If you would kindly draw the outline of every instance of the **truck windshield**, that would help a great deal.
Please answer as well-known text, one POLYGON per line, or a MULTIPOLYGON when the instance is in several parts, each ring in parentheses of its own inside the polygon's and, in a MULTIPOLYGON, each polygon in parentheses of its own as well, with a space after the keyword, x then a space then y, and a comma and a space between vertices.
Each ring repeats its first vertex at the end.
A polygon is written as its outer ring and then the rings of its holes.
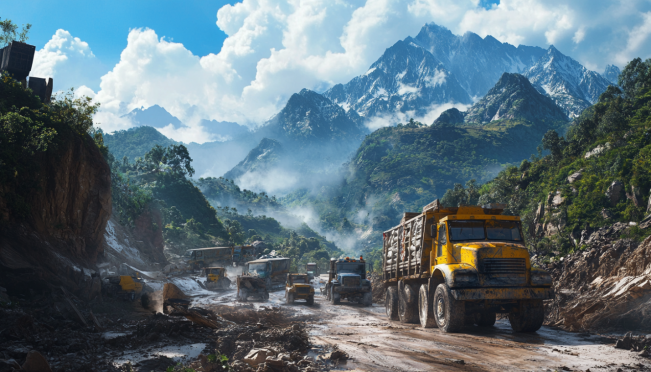
POLYGON ((487 240, 510 241, 522 241, 519 222, 515 221, 491 220, 475 220, 465 221, 449 221, 450 241, 468 241, 487 240))
POLYGON ((337 272, 340 273, 349 273, 360 274, 364 273, 365 269, 365 264, 363 263, 338 263, 337 266, 337 272))
POLYGON ((292 277, 292 282, 295 283, 306 283, 306 281, 305 277, 301 277, 300 276, 296 277, 292 277))
POLYGON ((266 270, 266 263, 253 263, 249 264, 249 272, 258 272, 258 273, 267 271, 266 270))

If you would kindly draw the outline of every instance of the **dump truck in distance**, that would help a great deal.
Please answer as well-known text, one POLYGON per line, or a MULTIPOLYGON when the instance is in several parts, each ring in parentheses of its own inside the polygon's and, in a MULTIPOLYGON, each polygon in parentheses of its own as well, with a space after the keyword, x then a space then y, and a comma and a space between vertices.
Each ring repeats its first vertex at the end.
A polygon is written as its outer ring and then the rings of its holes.
POLYGON ((277 258, 271 258, 259 259, 252 261, 246 263, 243 268, 243 275, 251 275, 256 276, 264 280, 266 283, 268 290, 284 288, 289 271, 290 263, 290 259, 279 257, 277 258))
POLYGON ((544 270, 532 267, 522 232, 520 218, 516 216, 501 215, 505 205, 467 206, 448 208, 442 207, 440 201, 436 200, 423 208, 423 213, 406 213, 399 225, 383 233, 383 283, 387 288, 385 303, 386 314, 390 319, 408 323, 420 323, 423 328, 437 327, 444 332, 460 332, 465 325, 492 326, 495 322, 497 313, 507 313, 512 329, 518 332, 533 332, 540 328, 544 319, 543 300, 554 298, 551 276, 544 270))
POLYGON ((219 266, 238 266, 255 258, 256 248, 252 246, 231 246, 229 247, 215 247, 191 249, 186 252, 186 256, 188 260, 188 264, 193 268, 198 269, 212 265, 219 266))
POLYGON ((316 276, 317 279, 320 275, 319 266, 315 263, 307 263, 306 266, 306 272, 309 276, 309 280, 313 280, 316 276))

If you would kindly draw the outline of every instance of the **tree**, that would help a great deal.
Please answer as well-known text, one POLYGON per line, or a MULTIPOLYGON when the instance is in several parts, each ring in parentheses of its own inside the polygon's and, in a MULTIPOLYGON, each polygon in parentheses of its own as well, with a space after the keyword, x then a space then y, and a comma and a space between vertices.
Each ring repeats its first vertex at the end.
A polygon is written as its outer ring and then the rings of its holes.
POLYGON ((642 94, 651 87, 651 58, 643 62, 640 58, 636 58, 629 62, 622 71, 618 79, 618 83, 627 99, 631 99, 642 94))
POLYGON ((171 145, 168 146, 163 159, 164 163, 170 166, 173 172, 184 175, 188 174, 191 178, 195 171, 191 165, 192 159, 189 155, 187 148, 183 145, 171 145))
POLYGON ((24 25, 20 33, 17 33, 18 27, 17 25, 13 23, 10 19, 3 20, 5 21, 0 20, 0 44, 2 48, 14 41, 25 42, 29 39, 27 35, 32 25, 28 23, 29 24, 24 25))
POLYGON ((542 141, 542 145, 543 149, 551 151, 552 159, 555 161, 561 161, 563 154, 563 150, 567 143, 564 138, 559 136, 555 130, 549 130, 544 134, 542 141))

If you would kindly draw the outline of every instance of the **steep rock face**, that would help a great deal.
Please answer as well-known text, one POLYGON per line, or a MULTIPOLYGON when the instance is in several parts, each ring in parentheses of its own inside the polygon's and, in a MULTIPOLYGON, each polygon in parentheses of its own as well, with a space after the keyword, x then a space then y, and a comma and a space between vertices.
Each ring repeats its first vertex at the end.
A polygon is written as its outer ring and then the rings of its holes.
POLYGON ((424 114, 432 104, 453 102, 467 104, 472 102, 469 96, 459 83, 454 75, 438 60, 430 53, 418 45, 412 38, 408 38, 403 41, 399 41, 385 51, 383 55, 375 62, 365 74, 354 78, 345 85, 338 84, 323 94, 346 109, 351 108, 355 110, 361 115, 367 117, 377 116, 388 113, 414 111, 418 114, 424 114))
POLYGON ((635 241, 615 238, 629 226, 621 222, 609 227, 603 228, 589 235, 585 240, 587 248, 564 258, 562 262, 553 263, 548 266, 554 280, 556 298, 548 304, 547 323, 576 331, 588 330, 593 331, 631 330, 646 331, 651 330, 651 255, 651 237, 640 244, 635 241))
POLYGON ((269 168, 276 165, 280 159, 285 154, 282 146, 278 141, 266 138, 264 138, 257 147, 251 150, 247 156, 236 166, 224 175, 225 178, 230 179, 236 179, 248 172, 254 172, 262 169, 269 168))
POLYGON ((283 109, 256 133, 256 134, 276 139, 282 142, 328 142, 342 140, 347 141, 361 136, 367 131, 359 121, 359 116, 354 113, 349 113, 326 97, 310 90, 304 89, 299 93, 292 95, 283 109))
POLYGON ((613 65, 607 65, 604 72, 602 76, 610 82, 615 85, 617 85, 619 76, 621 74, 621 70, 617 66, 613 65))
POLYGON ((534 122, 538 122, 546 120, 555 121, 567 121, 566 117, 562 110, 549 98, 539 93, 523 75, 517 74, 504 73, 497 83, 486 95, 465 113, 465 122, 480 124, 502 119, 522 119, 534 122))
POLYGON ((604 92, 611 83, 598 73, 589 70, 573 59, 561 53, 552 45, 542 57, 524 74, 540 91, 544 92, 552 98, 564 111, 570 117, 578 116, 584 109, 597 102, 600 94, 604 92))
POLYGON ((0 213, 3 222, 0 237, 0 281, 5 288, 19 288, 32 282, 67 285, 72 288, 79 288, 79 276, 83 267, 92 267, 102 252, 103 234, 111 212, 110 168, 89 135, 81 136, 71 133, 70 138, 56 148, 38 156, 39 168, 37 172, 38 186, 27 198, 29 214, 23 218, 13 215, 9 206, 11 202, 2 195, 9 190, 4 189, 0 196, 0 213))
POLYGON ((104 235, 103 251, 104 251, 103 261, 109 263, 114 267, 118 267, 122 262, 143 270, 153 270, 162 268, 168 263, 164 253, 164 239, 162 234, 163 222, 160 210, 153 208, 148 208, 141 215, 137 217, 133 228, 126 227, 119 224, 119 218, 114 212, 107 224, 104 235))
POLYGON ((464 123, 464 113, 460 112, 457 108, 452 108, 445 111, 434 121, 433 125, 464 123))
POLYGON ((471 97, 482 97, 496 83, 504 72, 517 73, 523 73, 537 61, 545 52, 543 48, 520 45, 516 47, 507 43, 502 43, 489 35, 483 38, 471 32, 467 32, 462 36, 453 35, 447 28, 431 23, 424 26, 414 40, 433 55, 438 60, 455 76, 461 85, 471 97))

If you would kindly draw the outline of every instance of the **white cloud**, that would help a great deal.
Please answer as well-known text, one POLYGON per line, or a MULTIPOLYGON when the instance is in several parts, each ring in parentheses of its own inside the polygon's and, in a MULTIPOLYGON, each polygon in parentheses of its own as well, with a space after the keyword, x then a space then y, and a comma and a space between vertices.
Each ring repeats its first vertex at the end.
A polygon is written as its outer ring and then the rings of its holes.
POLYGON ((465 111, 472 105, 467 105, 456 103, 446 103, 442 104, 433 104, 426 109, 426 114, 418 117, 413 111, 401 112, 368 118, 365 122, 365 124, 369 129, 373 131, 386 126, 393 126, 400 123, 406 123, 412 118, 416 121, 429 125, 430 125, 439 117, 442 112, 454 107, 461 111, 465 111))
MULTIPOLYGON (((90 78, 79 75, 89 63, 96 60, 87 44, 60 29, 38 54, 34 71, 43 75, 54 74, 56 87, 85 85, 96 91, 103 110, 116 118, 137 107, 158 104, 186 123, 197 118, 236 122, 253 126, 260 125, 281 109, 290 95, 304 88, 321 91, 336 83, 343 83, 365 72, 387 47, 408 36, 415 36, 425 23, 434 22, 450 29, 454 34, 462 34, 468 31, 511 43, 546 47, 550 44, 584 64, 600 71, 610 62, 622 66, 633 57, 651 58, 651 2, 640 0, 595 1, 591 0, 503 0, 488 9, 481 7, 478 0, 313 0, 309 1, 245 0, 234 5, 226 5, 217 11, 216 25, 228 35, 219 53, 202 56, 194 55, 181 44, 168 41, 149 29, 131 29, 119 63, 101 78, 99 86, 93 84, 90 78)), ((167 133, 177 139, 198 137, 202 133, 199 125, 186 128, 170 128, 167 133), (195 130, 197 135, 189 135, 188 130, 195 130)), ((103 125, 119 127, 127 124, 116 119, 114 124, 103 125)))
POLYGON ((44 78, 53 77, 54 81, 54 90, 63 91, 73 88, 78 88, 83 85, 96 89, 99 87, 99 78, 105 71, 103 66, 93 53, 89 45, 85 42, 76 37, 74 37, 67 31, 59 29, 45 45, 42 49, 36 51, 30 76, 40 77, 44 78))

